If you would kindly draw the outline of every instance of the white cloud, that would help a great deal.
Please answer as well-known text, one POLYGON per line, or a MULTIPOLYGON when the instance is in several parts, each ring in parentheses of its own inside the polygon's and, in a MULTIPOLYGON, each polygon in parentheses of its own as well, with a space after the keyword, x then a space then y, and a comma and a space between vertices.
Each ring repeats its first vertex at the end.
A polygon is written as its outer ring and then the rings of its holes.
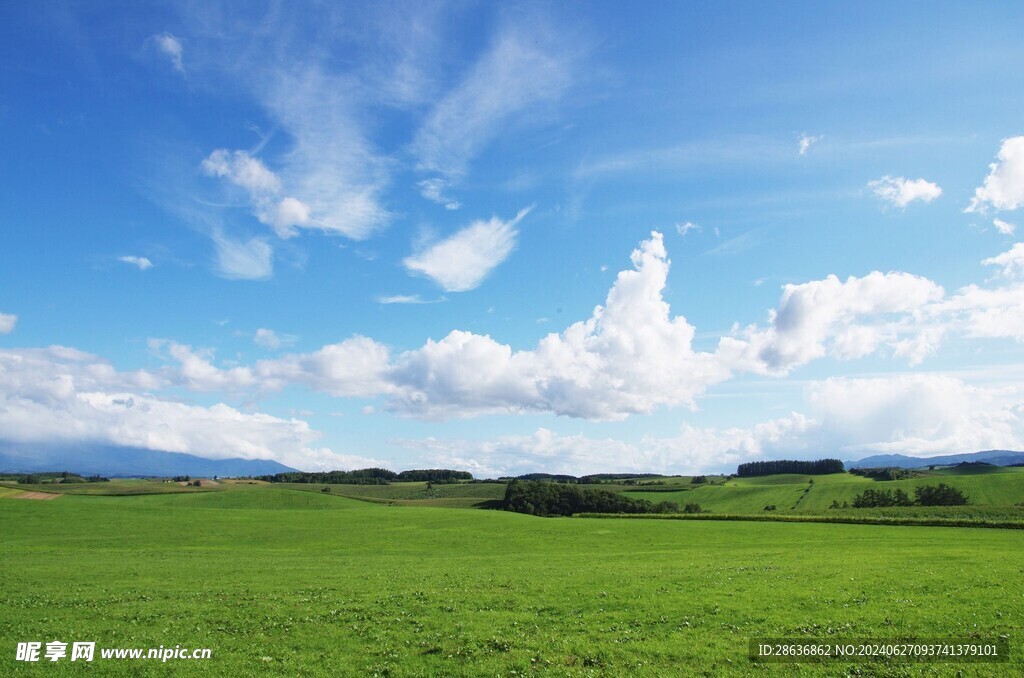
POLYGON ((1015 243, 1011 249, 996 256, 983 260, 983 265, 992 265, 1002 267, 1001 275, 1007 278, 1020 280, 1024 280, 1024 243, 1015 243))
POLYGON ((461 208, 461 203, 442 194, 446 188, 446 182, 442 179, 435 178, 421 181, 417 184, 421 191, 421 195, 427 199, 442 205, 448 210, 454 211, 461 208))
POLYGON ((712 354, 694 352, 691 345, 694 329, 682 317, 673 318, 661 294, 666 282, 669 265, 661 234, 655 233, 632 254, 634 269, 619 273, 603 307, 596 307, 592 317, 542 339, 534 350, 516 352, 488 337, 456 330, 438 342, 428 341, 425 347, 399 355, 390 378, 401 389, 391 400, 391 408, 419 416, 438 417, 505 411, 546 411, 558 414, 595 419, 620 419, 635 413, 646 413, 660 405, 692 405, 694 397, 708 386, 729 376, 712 354))
POLYGON ((815 435, 818 444, 849 454, 855 452, 899 453, 914 456, 957 453, 993 449, 1018 449, 1024 445, 1024 404, 1018 391, 979 388, 947 375, 923 374, 861 379, 834 378, 813 384, 809 389, 808 398, 812 413, 819 425, 815 435))
POLYGON ((922 178, 911 180, 901 177, 892 177, 887 175, 880 179, 869 182, 868 186, 878 198, 902 208, 915 200, 919 200, 928 203, 941 196, 942 190, 937 184, 929 182, 922 178))
POLYGON ((459 292, 471 290, 479 286, 495 267, 504 261, 515 248, 518 232, 515 225, 531 210, 527 208, 519 212, 514 219, 507 221, 494 217, 487 221, 476 221, 442 241, 435 243, 420 253, 404 258, 403 263, 410 272, 425 275, 448 292, 459 292))
POLYGON ((714 353, 693 351, 694 328, 681 316, 672 316, 663 295, 670 266, 661 233, 655 233, 632 253, 633 270, 620 271, 604 305, 596 308, 590 318, 542 338, 533 350, 516 350, 485 335, 455 329, 442 339, 393 356, 386 345, 358 336, 310 354, 294 354, 275 360, 261 360, 251 367, 216 368, 209 353, 173 345, 169 353, 180 365, 177 382, 191 389, 268 392, 296 384, 341 397, 384 396, 391 411, 428 419, 473 416, 487 413, 544 412, 596 420, 612 420, 647 413, 660 406, 690 406, 709 387, 742 372, 781 376, 824 356, 848 361, 884 352, 915 366, 937 351, 947 334, 969 338, 1013 338, 1024 341, 1024 283, 1014 278, 1023 275, 1024 243, 982 263, 1002 267, 1005 284, 993 287, 968 286, 947 297, 942 287, 927 279, 905 273, 874 273, 841 281, 836 277, 784 286, 778 307, 770 312, 768 326, 734 327, 732 335, 721 338, 714 353))
POLYGON ((270 226, 280 238, 289 238, 297 235, 296 227, 311 226, 310 206, 292 197, 280 197, 282 187, 280 179, 258 159, 243 151, 230 152, 225 149, 217 149, 202 162, 202 168, 208 175, 223 178, 246 191, 250 200, 256 217, 263 223, 270 226))
POLYGON ((217 253, 216 269, 220 276, 229 279, 264 280, 269 279, 273 274, 273 249, 263 238, 255 237, 245 241, 236 240, 215 229, 211 234, 217 253))
POLYGON ((446 297, 441 297, 437 299, 429 300, 424 300, 418 295, 401 295, 383 296, 376 297, 376 302, 384 305, 397 304, 424 304, 439 303, 445 301, 446 297))
POLYGON ((147 257, 129 256, 122 256, 117 259, 124 263, 126 263, 135 266, 142 271, 152 268, 153 264, 147 257))
POLYGON ((12 333, 17 323, 18 316, 13 314, 0 313, 0 335, 12 333))
POLYGON ((680 236, 685 236, 691 231, 695 232, 699 232, 703 229, 697 224, 689 221, 681 224, 676 224, 675 228, 677 232, 680 236))
MULTIPOLYGON (((261 100, 293 140, 293 145, 281 160, 280 177, 289 194, 308 208, 309 222, 294 224, 357 240, 365 239, 387 224, 391 215, 381 204, 381 195, 389 182, 389 160, 379 155, 368 140, 362 124, 366 94, 365 88, 351 75, 330 71, 323 63, 273 63, 267 67, 267 74, 256 85, 261 100)), ((292 218, 304 213, 286 210, 292 218)))
POLYGON ((429 180, 439 193, 465 173, 470 162, 492 138, 505 133, 525 112, 538 106, 557 102, 571 85, 574 63, 580 55, 568 46, 571 42, 564 32, 557 34, 542 25, 505 26, 481 57, 470 69, 462 81, 435 106, 414 139, 412 149, 417 158, 419 170, 440 176, 429 180))
POLYGON ((779 306, 769 314, 770 326, 764 330, 754 326, 734 330, 734 336, 721 338, 717 352, 726 363, 734 368, 763 373, 785 374, 794 368, 829 354, 840 359, 852 359, 866 356, 885 344, 915 365, 937 346, 938 337, 933 326, 915 322, 915 315, 926 305, 942 300, 944 293, 942 287, 925 278, 905 273, 887 273, 874 272, 862 278, 851 276, 843 283, 834 275, 822 280, 784 286, 779 306), (909 335, 912 343, 902 343, 909 335))
POLYGON ((279 334, 273 330, 265 328, 260 328, 255 331, 253 338, 254 343, 264 348, 275 350, 284 346, 292 344, 297 341, 297 337, 287 334, 279 334))
POLYGON ((1015 233, 1016 227, 1015 225, 996 218, 992 222, 1000 234, 1012 236, 1015 233))
POLYGON ((94 356, 60 346, 47 349, 0 351, 0 430, 5 440, 31 443, 94 442, 162 451, 186 453, 211 458, 273 459, 298 468, 329 468, 380 465, 378 461, 340 455, 314 445, 321 435, 299 419, 284 419, 261 413, 246 414, 222 403, 206 407, 159 398, 145 392, 162 384, 161 377, 144 372, 118 373, 108 363, 94 356))
POLYGON ((982 186, 977 188, 966 212, 984 212, 990 207, 1000 210, 1014 210, 1024 204, 1024 135, 1003 140, 996 162, 989 165, 990 171, 982 186))
POLYGON ((784 450, 790 454, 803 445, 802 434, 813 427, 813 423, 801 415, 795 414, 748 428, 699 428, 684 424, 677 436, 662 438, 647 436, 638 444, 607 438, 600 439, 579 435, 563 435, 541 427, 531 435, 507 436, 489 440, 441 439, 432 438, 415 440, 401 439, 390 441, 396 445, 417 452, 419 464, 468 469, 478 477, 500 477, 540 471, 576 475, 607 472, 635 472, 690 473, 732 471, 738 463, 763 456, 775 450, 784 450))
POLYGON ((325 392, 337 397, 366 397, 391 393, 397 389, 388 379, 390 355, 387 347, 366 337, 356 336, 342 342, 325 346, 313 353, 288 355, 279 359, 259 361, 251 371, 264 389, 279 389, 290 384, 301 384, 318 391, 325 392))
POLYGON ((185 71, 183 60, 183 46, 181 40, 169 33, 164 33, 152 36, 152 39, 161 53, 168 57, 173 67, 179 72, 184 73, 185 71))
POLYGON ((798 152, 800 156, 806 155, 812 144, 813 144, 820 140, 824 137, 804 134, 801 137, 799 141, 799 148, 798 152))

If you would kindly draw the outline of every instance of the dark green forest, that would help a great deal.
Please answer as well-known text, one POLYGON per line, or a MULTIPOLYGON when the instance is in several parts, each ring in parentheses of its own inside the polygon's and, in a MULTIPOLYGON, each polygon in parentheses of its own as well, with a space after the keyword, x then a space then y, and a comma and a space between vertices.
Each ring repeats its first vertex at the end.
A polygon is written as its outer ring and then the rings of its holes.
POLYGON ((675 502, 662 502, 655 504, 646 500, 628 498, 623 495, 603 490, 582 488, 578 485, 532 480, 513 480, 508 483, 502 506, 504 510, 540 516, 570 516, 576 513, 663 513, 678 512, 679 508, 675 502))
POLYGON ((742 477, 749 477, 779 474, 797 474, 820 475, 845 472, 842 461, 835 459, 820 459, 822 460, 808 461, 782 460, 750 462, 738 465, 737 476, 742 477))

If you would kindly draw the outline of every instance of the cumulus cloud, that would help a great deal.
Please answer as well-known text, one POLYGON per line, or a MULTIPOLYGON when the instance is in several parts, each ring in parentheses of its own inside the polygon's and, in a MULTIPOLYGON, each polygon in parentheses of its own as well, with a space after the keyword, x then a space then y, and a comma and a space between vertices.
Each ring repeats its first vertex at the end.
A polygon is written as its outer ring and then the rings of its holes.
POLYGON ((692 405, 694 397, 710 384, 725 379, 729 374, 711 354, 692 351, 693 327, 682 317, 671 317, 669 307, 662 297, 669 265, 661 233, 654 233, 632 255, 633 269, 620 272, 603 306, 598 306, 588 320, 575 323, 562 332, 549 334, 531 351, 515 351, 489 337, 455 330, 443 339, 398 356, 390 379, 401 388, 391 399, 392 408, 420 416, 456 416, 484 412, 517 411, 548 411, 558 414, 595 419, 620 419, 630 414, 649 412, 659 405, 692 405))
POLYGON ((152 267, 153 265, 151 261, 147 257, 129 256, 122 256, 117 259, 124 263, 136 266, 139 270, 144 271, 152 267))
POLYGON ((339 343, 327 345, 314 352, 306 354, 289 354, 275 359, 261 360, 250 366, 237 366, 226 369, 214 365, 214 352, 208 349, 195 349, 190 346, 162 339, 150 339, 150 348, 178 363, 178 368, 172 372, 175 384, 200 392, 222 391, 240 393, 253 391, 263 393, 279 390, 290 385, 300 385, 338 397, 365 397, 396 392, 396 387, 387 380, 390 354, 387 347, 368 338, 356 336, 339 343))
POLYGON ((1015 225, 996 218, 992 222, 1000 234, 1007 235, 1013 235, 1016 229, 1015 225))
POLYGON ((18 316, 13 314, 0 313, 0 335, 12 333, 17 323, 18 316))
POLYGON ((479 477, 496 477, 540 471, 573 474, 632 471, 671 473, 731 472, 740 462, 783 456, 809 459, 827 448, 846 458, 879 453, 895 453, 918 456, 988 449, 1019 449, 1024 443, 1024 403, 1017 389, 982 389, 941 373, 860 379, 834 378, 811 383, 805 392, 809 414, 794 413, 750 426, 721 428, 682 425, 676 435, 665 437, 646 436, 638 443, 579 435, 564 435, 542 428, 531 434, 480 440, 452 439, 398 439, 390 442, 418 454, 417 463, 470 469, 479 477))
POLYGON ((494 217, 487 221, 476 221, 447 238, 432 245, 419 253, 405 258, 402 263, 410 272, 425 275, 448 292, 460 292, 474 289, 482 283, 495 267, 502 263, 514 250, 518 233, 515 225, 530 212, 528 208, 519 212, 514 219, 507 221, 494 217))
POLYGON ((165 33, 154 35, 152 39, 158 50, 168 58, 175 69, 181 73, 185 72, 183 61, 183 55, 184 49, 181 41, 173 35, 165 32, 165 33))
POLYGON ((0 350, 0 430, 5 440, 37 443, 92 442, 170 452, 180 452, 211 458, 273 459, 298 468, 331 468, 361 466, 375 461, 335 454, 331 450, 314 446, 320 435, 305 422, 297 419, 284 419, 261 413, 244 413, 223 403, 207 407, 155 397, 147 391, 165 385, 161 376, 145 372, 118 373, 109 363, 95 356, 59 346, 46 349, 0 350))
POLYGON ((914 201, 930 202, 942 195, 942 190, 937 184, 929 182, 922 178, 911 180, 901 177, 892 177, 887 175, 879 179, 869 182, 868 186, 873 192, 875 196, 898 207, 903 208, 914 201))
POLYGON ((385 397, 388 408, 401 414, 430 419, 508 412, 544 412, 596 420, 614 420, 651 412, 657 407, 694 406, 697 398, 711 386, 744 372, 781 376, 824 356, 847 361, 885 352, 914 366, 938 350, 947 334, 973 338, 1013 338, 1024 342, 1024 244, 982 262, 1000 268, 1000 286, 968 285, 950 296, 934 281, 906 273, 874 273, 841 281, 838 277, 784 286, 778 306, 769 312, 767 325, 735 326, 731 335, 721 338, 714 353, 693 350, 694 329, 683 316, 673 316, 663 296, 670 264, 661 233, 653 233, 631 256, 633 268, 619 273, 603 305, 596 307, 590 318, 543 337, 532 350, 517 350, 488 336, 457 329, 418 348, 394 354, 388 347, 367 337, 355 337, 308 354, 294 354, 244 367, 217 368, 210 353, 168 343, 167 354, 179 363, 177 383, 196 390, 273 391, 295 383, 336 396, 385 397))
POLYGON ((923 374, 860 379, 834 378, 815 383, 809 388, 808 401, 814 417, 818 423, 814 434, 819 443, 847 453, 860 452, 899 453, 914 456, 992 449, 1019 449, 1024 443, 1024 402, 1020 393, 1015 390, 985 389, 970 385, 957 378, 939 374, 923 374))
POLYGON ((721 338, 718 353, 726 363, 738 369, 771 374, 784 374, 796 367, 830 354, 839 359, 854 359, 873 353, 882 345, 896 349, 912 364, 917 364, 937 346, 938 337, 932 326, 916 321, 921 308, 943 299, 944 289, 928 279, 905 273, 886 273, 874 272, 862 278, 851 276, 844 282, 832 275, 823 280, 785 285, 778 308, 770 311, 768 328, 752 326, 743 329, 735 328, 733 336, 721 338), (910 335, 911 343, 901 343, 910 335))
POLYGON ((813 428, 813 423, 802 415, 794 413, 789 416, 744 428, 739 427, 720 429, 683 425, 677 435, 669 437, 645 436, 639 444, 608 438, 594 438, 582 435, 563 435, 541 427, 530 435, 506 436, 488 440, 444 439, 398 439, 390 442, 420 455, 417 463, 469 469, 478 477, 501 477, 539 471, 577 475, 606 472, 692 473, 730 471, 739 463, 771 454, 774 450, 785 450, 789 455, 804 445, 802 434, 813 428))
POLYGON ((999 210, 1014 210, 1024 204, 1024 135, 1003 140, 996 162, 989 165, 990 171, 982 186, 977 188, 966 212, 985 212, 989 207, 999 210))
POLYGON ((806 155, 812 144, 813 144, 822 139, 822 136, 813 136, 805 134, 800 137, 798 153, 802 156, 806 155))
POLYGON ((983 260, 983 265, 997 266, 1001 268, 1001 275, 1007 278, 1019 280, 1024 280, 1024 243, 1015 243, 1011 249, 994 257, 983 260))

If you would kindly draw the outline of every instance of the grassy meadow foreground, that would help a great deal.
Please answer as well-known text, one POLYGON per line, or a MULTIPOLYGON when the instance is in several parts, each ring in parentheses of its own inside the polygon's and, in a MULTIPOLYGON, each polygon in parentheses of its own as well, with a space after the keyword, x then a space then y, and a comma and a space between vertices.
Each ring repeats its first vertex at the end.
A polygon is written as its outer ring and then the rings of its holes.
MULTIPOLYGON (((717 675, 841 675, 859 670, 871 675, 1020 675, 1024 669, 1021 625, 1024 618, 1024 552, 1020 530, 862 525, 563 518, 545 519, 499 511, 458 509, 500 498, 500 484, 333 487, 226 483, 206 488, 117 480, 107 490, 125 489, 125 496, 99 496, 95 487, 75 486, 56 501, 15 500, 21 489, 0 489, 0 535, 4 544, 0 574, 0 673, 66 674, 100 670, 128 675, 177 673, 219 675, 717 675), (888 663, 764 664, 747 658, 749 637, 922 638, 954 637, 988 639, 1010 637, 1011 664, 888 663), (211 647, 211 660, 106 660, 28 664, 14 661, 17 642, 95 640, 98 647, 211 647), (344 491, 375 501, 339 496, 344 491)), ((767 484, 751 478, 735 488, 774 486, 775 490, 748 489, 761 504, 767 491, 794 494, 801 481, 767 484)), ((677 491, 711 497, 728 486, 677 491)))

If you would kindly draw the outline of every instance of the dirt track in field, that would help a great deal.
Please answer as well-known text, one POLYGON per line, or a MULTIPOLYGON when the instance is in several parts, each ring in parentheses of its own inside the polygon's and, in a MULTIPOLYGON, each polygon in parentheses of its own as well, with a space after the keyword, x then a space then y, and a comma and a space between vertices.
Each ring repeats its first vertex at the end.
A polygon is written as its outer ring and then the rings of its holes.
POLYGON ((25 492, 9 498, 16 499, 43 500, 51 500, 59 498, 63 495, 59 494, 39 492, 25 492))

